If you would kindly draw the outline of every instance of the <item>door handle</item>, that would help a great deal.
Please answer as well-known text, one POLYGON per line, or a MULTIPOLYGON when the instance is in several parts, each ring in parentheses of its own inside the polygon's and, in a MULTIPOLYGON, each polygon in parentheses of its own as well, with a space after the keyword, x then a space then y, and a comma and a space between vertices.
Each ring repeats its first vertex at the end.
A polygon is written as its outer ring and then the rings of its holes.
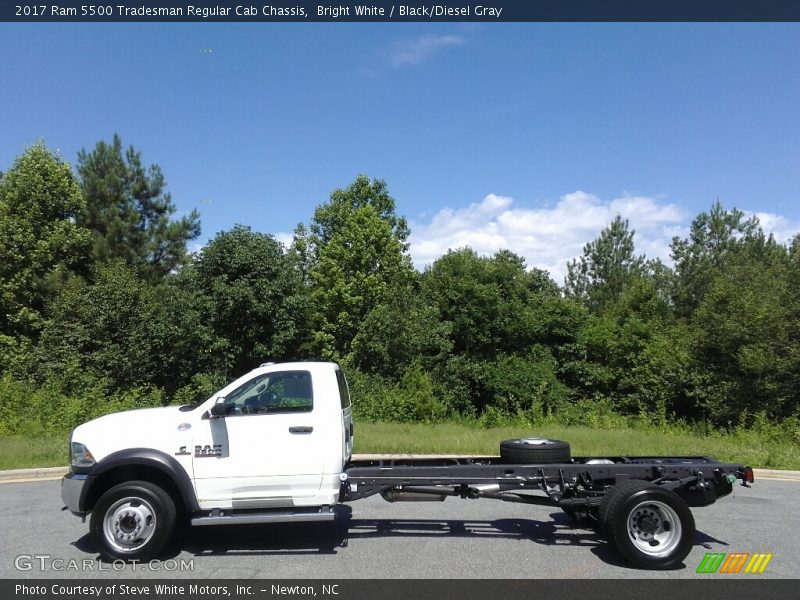
POLYGON ((313 432, 313 427, 309 426, 292 426, 294 427, 289 427, 288 431, 293 434, 307 434, 313 432))

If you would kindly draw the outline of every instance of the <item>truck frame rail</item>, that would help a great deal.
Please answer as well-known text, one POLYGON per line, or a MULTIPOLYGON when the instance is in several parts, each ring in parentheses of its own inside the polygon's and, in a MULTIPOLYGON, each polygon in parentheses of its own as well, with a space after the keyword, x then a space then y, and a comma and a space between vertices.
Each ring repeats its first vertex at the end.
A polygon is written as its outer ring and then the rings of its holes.
POLYGON ((341 501, 352 501, 380 493, 388 501, 415 500, 442 500, 449 495, 464 498, 492 498, 506 501, 553 505, 568 509, 594 508, 599 506, 602 498, 611 487, 623 480, 642 480, 675 491, 691 506, 705 506, 732 491, 732 483, 738 479, 745 485, 753 480, 751 468, 738 464, 721 463, 710 457, 635 457, 622 456, 605 458, 587 457, 573 457, 568 463, 546 464, 516 464, 499 457, 431 458, 393 458, 349 461, 342 476, 341 501), (534 495, 529 492, 541 492, 545 495, 534 495))

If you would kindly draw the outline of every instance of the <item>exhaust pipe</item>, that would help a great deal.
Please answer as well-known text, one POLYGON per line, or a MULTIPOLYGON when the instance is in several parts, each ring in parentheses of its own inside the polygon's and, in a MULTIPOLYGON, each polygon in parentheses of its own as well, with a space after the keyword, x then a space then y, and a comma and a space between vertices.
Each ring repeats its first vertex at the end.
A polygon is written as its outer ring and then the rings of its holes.
POLYGON ((496 494, 506 491, 519 489, 519 483, 515 482, 486 483, 463 485, 453 488, 449 487, 425 486, 399 486, 380 492, 383 499, 389 502, 435 502, 444 501, 447 496, 460 496, 464 498, 492 497, 496 494))
MULTIPOLYGON (((470 489, 475 490, 480 494, 487 493, 492 493, 501 491, 501 487, 499 483, 494 483, 488 484, 470 484, 469 487, 470 489)), ((517 488, 520 486, 512 486, 517 488)))

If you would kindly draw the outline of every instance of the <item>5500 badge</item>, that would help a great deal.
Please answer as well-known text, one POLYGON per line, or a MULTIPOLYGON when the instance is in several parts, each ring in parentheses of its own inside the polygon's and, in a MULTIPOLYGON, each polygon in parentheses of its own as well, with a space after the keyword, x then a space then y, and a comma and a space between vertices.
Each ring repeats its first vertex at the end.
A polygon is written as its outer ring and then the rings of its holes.
MULTIPOLYGON (((222 457, 222 444, 215 444, 213 445, 194 445, 194 457, 200 458, 207 457, 222 457)), ((187 446, 181 446, 175 454, 177 456, 184 456, 193 454, 187 450, 187 446)))

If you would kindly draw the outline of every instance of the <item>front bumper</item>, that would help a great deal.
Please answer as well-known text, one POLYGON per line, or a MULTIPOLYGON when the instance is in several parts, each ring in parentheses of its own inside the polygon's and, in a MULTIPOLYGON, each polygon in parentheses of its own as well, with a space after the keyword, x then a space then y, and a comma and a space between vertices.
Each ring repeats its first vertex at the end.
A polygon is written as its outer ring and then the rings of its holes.
POLYGON ((90 476, 83 474, 78 474, 71 472, 63 477, 61 485, 61 496, 65 506, 69 511, 78 516, 85 517, 85 510, 83 510, 83 500, 85 496, 85 491, 88 487, 90 476))

